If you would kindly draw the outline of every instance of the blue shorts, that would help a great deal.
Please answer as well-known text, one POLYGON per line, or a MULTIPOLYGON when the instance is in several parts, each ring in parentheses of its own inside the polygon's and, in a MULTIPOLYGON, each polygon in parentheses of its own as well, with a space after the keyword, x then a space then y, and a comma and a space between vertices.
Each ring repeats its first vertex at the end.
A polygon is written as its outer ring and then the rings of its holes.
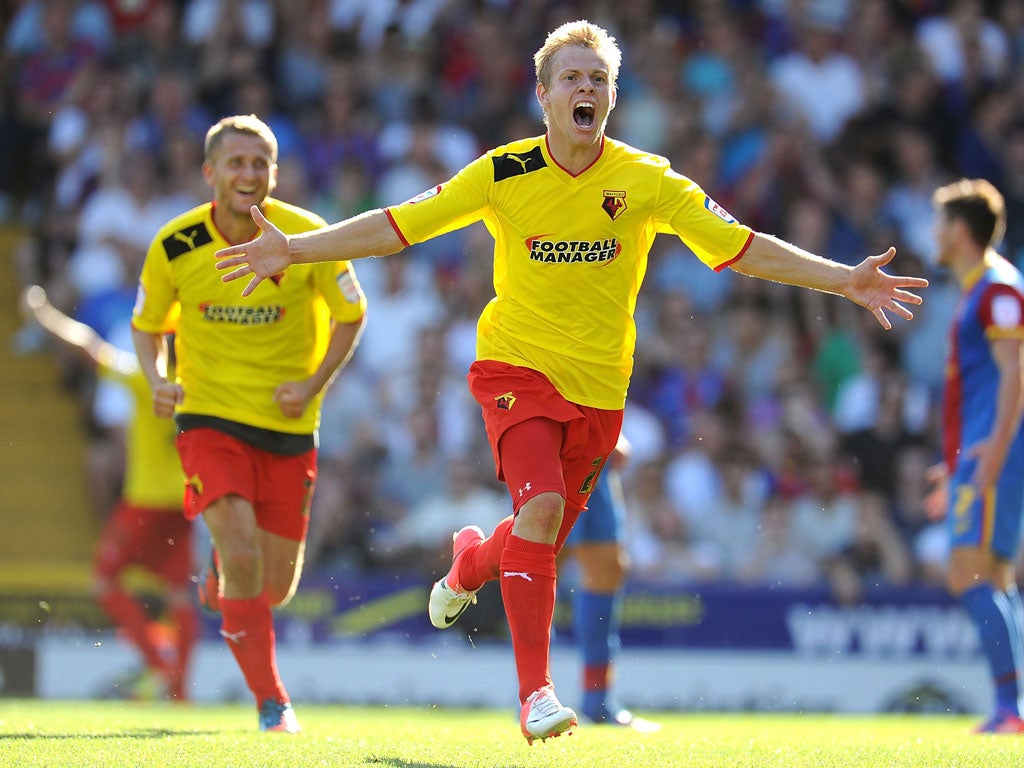
POLYGON ((625 509, 618 486, 619 480, 617 473, 607 467, 600 475, 597 483, 589 498, 587 508, 582 512, 567 538, 565 546, 570 547, 588 543, 620 543, 624 541, 624 525, 625 509), (613 493, 613 485, 617 487, 613 493))
POLYGON ((980 547, 1007 561, 1013 561, 1019 547, 1022 518, 1024 514, 1024 471, 1003 471, 994 493, 980 498, 969 483, 977 461, 968 459, 961 462, 950 479, 950 506, 946 519, 946 526, 949 534, 951 547, 980 547))

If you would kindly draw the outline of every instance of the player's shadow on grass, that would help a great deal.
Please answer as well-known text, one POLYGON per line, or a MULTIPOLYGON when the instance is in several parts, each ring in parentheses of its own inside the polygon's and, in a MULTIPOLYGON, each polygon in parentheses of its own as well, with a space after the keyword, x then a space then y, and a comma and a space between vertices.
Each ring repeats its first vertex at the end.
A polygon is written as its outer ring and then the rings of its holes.
POLYGON ((365 758, 365 762, 368 764, 384 766, 387 768, 458 768, 458 764, 452 763, 446 763, 444 764, 429 762, 410 761, 406 759, 376 755, 372 755, 365 758))
POLYGON ((218 730, 177 730, 158 728, 147 728, 101 734, 91 733, 22 733, 0 734, 0 742, 7 740, 62 740, 87 738, 91 741, 103 739, 150 739, 177 736, 202 736, 218 734, 223 732, 218 730))

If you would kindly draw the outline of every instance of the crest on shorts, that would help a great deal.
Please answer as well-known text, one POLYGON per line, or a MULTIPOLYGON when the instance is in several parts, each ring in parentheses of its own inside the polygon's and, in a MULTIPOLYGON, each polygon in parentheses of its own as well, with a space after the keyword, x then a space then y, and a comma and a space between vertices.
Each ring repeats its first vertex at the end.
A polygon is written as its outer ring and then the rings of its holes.
POLYGON ((506 410, 511 410, 511 409, 517 399, 511 391, 494 398, 499 409, 506 410))
POLYGON ((609 216, 614 222, 627 208, 626 191, 604 190, 604 198, 601 207, 609 216))
POLYGON ((198 474, 193 474, 190 478, 189 476, 187 483, 193 493, 198 496, 201 496, 203 492, 203 484, 201 479, 198 474))

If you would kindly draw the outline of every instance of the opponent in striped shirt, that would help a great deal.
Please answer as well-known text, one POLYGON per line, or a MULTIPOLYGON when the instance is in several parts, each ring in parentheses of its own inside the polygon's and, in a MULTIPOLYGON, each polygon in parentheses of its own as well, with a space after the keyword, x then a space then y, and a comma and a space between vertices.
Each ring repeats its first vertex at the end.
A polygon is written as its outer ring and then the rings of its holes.
POLYGON ((951 547, 947 575, 948 588, 976 625, 991 674, 995 700, 990 718, 976 729, 983 733, 1024 733, 1021 674, 1024 670, 1024 609, 1014 576, 1014 561, 1019 549, 1024 500, 1024 431, 1021 426, 1024 409, 1024 276, 994 249, 1005 229, 1006 215, 1003 197, 990 182, 966 179, 938 188, 933 197, 937 215, 937 260, 958 280, 962 292, 950 330, 943 408, 943 464, 933 473, 939 482, 926 501, 932 517, 945 517, 951 547))

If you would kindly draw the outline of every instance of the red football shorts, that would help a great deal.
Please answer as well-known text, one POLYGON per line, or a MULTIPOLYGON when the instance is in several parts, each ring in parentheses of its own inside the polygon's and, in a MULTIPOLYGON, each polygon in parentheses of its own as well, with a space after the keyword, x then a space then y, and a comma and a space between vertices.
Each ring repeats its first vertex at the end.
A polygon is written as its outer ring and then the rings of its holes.
POLYGON ((134 506, 120 500, 108 519, 98 541, 95 558, 95 571, 97 575, 112 580, 127 566, 136 565, 160 577, 170 584, 185 584, 189 579, 192 568, 192 524, 183 516, 180 508, 160 509, 134 506))
POLYGON ((568 509, 580 510, 584 508, 599 474, 618 439, 624 413, 574 404, 564 399, 544 375, 531 369, 483 359, 472 364, 467 377, 470 391, 480 405, 496 467, 497 477, 507 484, 515 512, 528 500, 543 492, 555 492, 564 497, 568 509))
POLYGON ((275 454, 259 449, 215 429, 202 427, 185 430, 177 435, 176 444, 186 477, 185 516, 193 520, 216 500, 230 494, 244 498, 252 504, 259 528, 292 541, 304 541, 308 530, 309 513, 317 475, 317 450, 313 449, 295 456, 275 454))

